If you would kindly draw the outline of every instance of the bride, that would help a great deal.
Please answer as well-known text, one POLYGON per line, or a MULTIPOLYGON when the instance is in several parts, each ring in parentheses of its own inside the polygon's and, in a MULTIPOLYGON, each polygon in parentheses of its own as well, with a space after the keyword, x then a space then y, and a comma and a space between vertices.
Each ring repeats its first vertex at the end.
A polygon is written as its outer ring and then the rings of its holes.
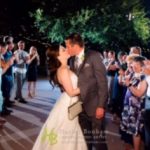
POLYGON ((68 117, 68 106, 77 101, 78 99, 78 95, 80 94, 80 90, 77 86, 77 76, 69 69, 67 65, 67 61, 69 57, 69 55, 64 47, 58 45, 54 45, 54 46, 48 48, 47 53, 46 52, 48 59, 49 65, 48 65, 50 72, 50 82, 53 86, 56 85, 60 87, 60 88, 63 92, 50 113, 48 117, 48 118, 43 126, 39 135, 34 145, 32 150, 64 150, 62 149, 69 150, 87 150, 87 146, 82 132, 78 121, 78 117, 77 117, 73 120, 69 120, 68 117))

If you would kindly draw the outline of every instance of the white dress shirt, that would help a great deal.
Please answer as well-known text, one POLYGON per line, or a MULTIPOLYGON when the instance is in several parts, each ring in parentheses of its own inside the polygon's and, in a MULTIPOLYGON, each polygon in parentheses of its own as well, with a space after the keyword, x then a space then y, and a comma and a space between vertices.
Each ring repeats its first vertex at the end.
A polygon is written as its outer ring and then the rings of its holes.
POLYGON ((76 56, 77 58, 78 63, 77 61, 78 68, 80 65, 81 65, 84 59, 84 49, 76 56))

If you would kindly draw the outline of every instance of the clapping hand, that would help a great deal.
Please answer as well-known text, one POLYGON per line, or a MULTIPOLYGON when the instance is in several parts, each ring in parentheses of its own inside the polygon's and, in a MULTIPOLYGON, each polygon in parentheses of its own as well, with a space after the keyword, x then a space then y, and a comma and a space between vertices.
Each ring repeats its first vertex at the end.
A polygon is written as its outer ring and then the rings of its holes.
POLYGON ((125 76, 125 78, 124 82, 126 86, 129 86, 130 82, 131 83, 129 74, 128 76, 125 76))
POLYGON ((19 54, 16 50, 16 53, 15 51, 13 55, 14 61, 15 59, 18 63, 19 59, 19 54))
POLYGON ((34 56, 37 57, 38 60, 39 56, 37 52, 36 52, 34 56))

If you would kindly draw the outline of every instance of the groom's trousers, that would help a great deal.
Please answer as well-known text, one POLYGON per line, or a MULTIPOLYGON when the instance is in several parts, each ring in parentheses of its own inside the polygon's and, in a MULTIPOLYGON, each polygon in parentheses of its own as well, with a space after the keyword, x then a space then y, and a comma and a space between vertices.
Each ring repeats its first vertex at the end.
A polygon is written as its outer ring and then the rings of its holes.
POLYGON ((103 121, 101 120, 95 119, 97 118, 86 116, 88 115, 84 112, 79 115, 79 122, 82 129, 82 131, 84 135, 88 148, 88 150, 92 150, 92 146, 93 148, 94 146, 95 150, 108 150, 104 135, 103 132, 104 134, 104 129, 102 129, 103 127, 102 125, 103 121))

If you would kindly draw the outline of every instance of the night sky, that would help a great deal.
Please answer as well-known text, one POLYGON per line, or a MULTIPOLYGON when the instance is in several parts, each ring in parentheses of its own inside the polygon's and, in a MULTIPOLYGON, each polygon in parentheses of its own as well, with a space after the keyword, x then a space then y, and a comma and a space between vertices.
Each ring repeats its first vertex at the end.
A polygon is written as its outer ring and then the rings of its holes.
POLYGON ((147 11, 149 12, 148 15, 150 18, 150 0, 144 0, 145 2, 145 6, 147 11))
POLYGON ((36 3, 31 3, 31 1, 29 0, 2 0, 0 4, 1 4, 0 15, 0 32, 3 33, 8 33, 8 35, 11 30, 14 31, 19 32, 19 30, 23 30, 24 29, 23 25, 27 26, 32 23, 31 19, 28 12, 36 8, 36 3))

